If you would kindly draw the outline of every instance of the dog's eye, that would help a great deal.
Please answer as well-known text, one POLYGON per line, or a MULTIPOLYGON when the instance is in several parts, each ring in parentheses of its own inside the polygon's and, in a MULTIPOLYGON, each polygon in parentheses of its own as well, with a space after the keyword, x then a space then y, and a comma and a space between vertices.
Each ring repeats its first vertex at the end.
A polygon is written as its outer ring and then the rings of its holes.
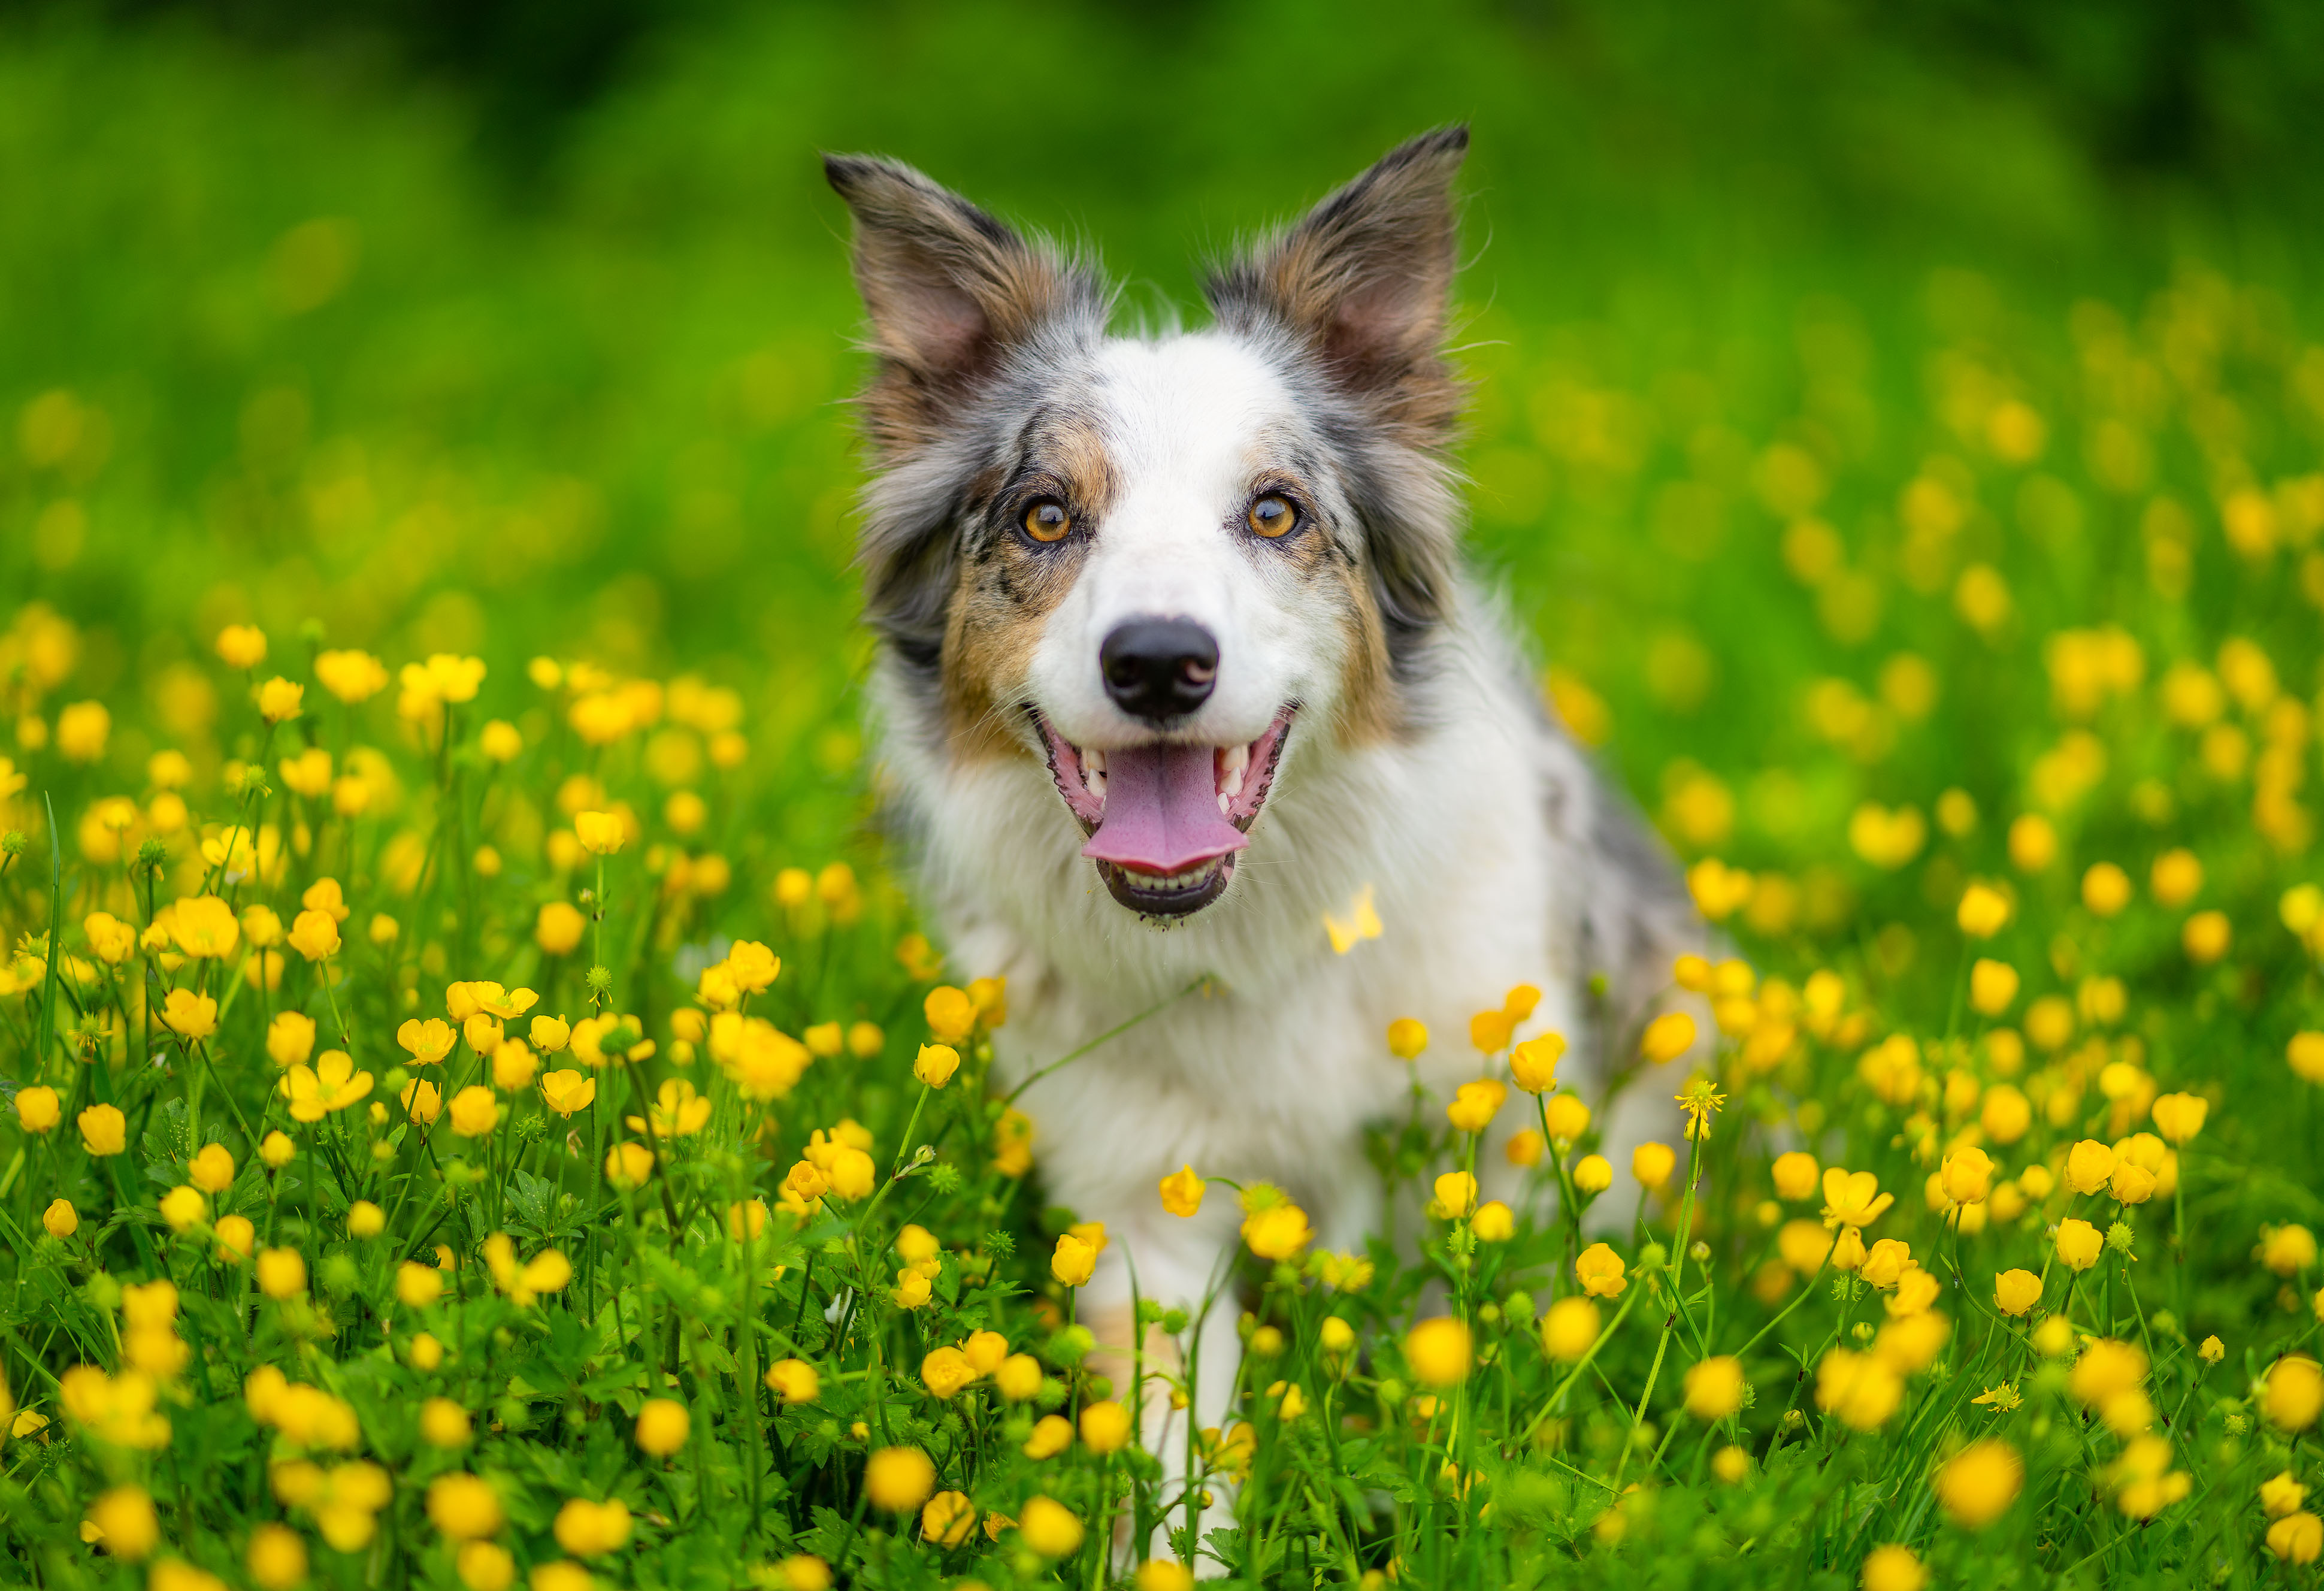
POLYGON ((1072 529, 1072 520, 1064 506, 1053 499, 1041 498, 1028 505, 1021 521, 1027 533, 1039 542, 1055 542, 1064 538, 1072 529))
POLYGON ((1256 500, 1247 512, 1247 522, 1253 532, 1262 537, 1272 539, 1280 537, 1293 527, 1296 520, 1296 513, 1288 500, 1279 495, 1268 494, 1256 500))

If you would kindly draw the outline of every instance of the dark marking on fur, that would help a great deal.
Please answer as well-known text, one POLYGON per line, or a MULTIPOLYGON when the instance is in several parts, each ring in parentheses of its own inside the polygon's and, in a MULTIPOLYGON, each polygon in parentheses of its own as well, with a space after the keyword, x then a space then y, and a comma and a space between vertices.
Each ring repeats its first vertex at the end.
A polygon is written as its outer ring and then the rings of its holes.
POLYGON ((962 585, 957 536, 976 506, 991 497, 991 449, 951 466, 937 457, 973 432, 978 402, 1010 380, 1013 367, 1056 361, 1094 347, 1103 335, 1111 302, 1094 265, 1020 234, 906 165, 873 156, 825 155, 825 173, 854 214, 854 273, 870 315, 876 373, 860 400, 865 432, 885 473, 867 491, 859 559, 865 574, 867 618, 907 670, 934 687, 945 653, 945 637, 962 585))

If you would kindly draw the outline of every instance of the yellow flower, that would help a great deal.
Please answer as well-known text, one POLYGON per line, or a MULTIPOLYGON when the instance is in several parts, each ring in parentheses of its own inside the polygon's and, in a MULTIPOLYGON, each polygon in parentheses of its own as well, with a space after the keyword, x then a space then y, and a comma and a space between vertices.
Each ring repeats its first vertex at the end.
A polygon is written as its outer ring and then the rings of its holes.
POLYGON ((595 1097, 595 1087, 594 1080, 576 1069, 564 1068, 547 1073, 540 1080, 541 1092, 547 1106, 560 1115, 568 1117, 590 1105, 595 1097))
POLYGON ((1938 1469, 1933 1485, 1943 1509, 1955 1522, 1971 1530, 1981 1529, 1997 1520, 2013 1504, 2024 1484, 2024 1463, 2014 1448, 1998 1438, 1987 1438, 1970 1442, 1938 1469))
POLYGON ((933 1350, 924 1356, 921 1366, 921 1380, 932 1395, 943 1401, 949 1401, 978 1379, 978 1372, 962 1348, 946 1346, 933 1350))
POLYGON ((2151 1108, 2152 1118, 2160 1134, 2173 1144, 2183 1145, 2201 1132, 2208 1114, 2209 1100, 2190 1093, 2172 1093, 2156 1097, 2151 1108))
POLYGON ((2005 1316, 2023 1317, 2042 1299, 2043 1290, 2041 1279, 2033 1272, 2021 1269, 2013 1269, 1997 1274, 1995 1298, 1997 1307, 2005 1316))
POLYGON ((78 1229, 78 1212, 69 1199, 60 1197, 52 1199, 42 1214, 42 1225, 49 1235, 60 1241, 69 1237, 78 1229))
POLYGON ((231 1187, 235 1174, 235 1163, 232 1154, 221 1143, 209 1143, 193 1156, 189 1168, 189 1180, 196 1188, 207 1193, 223 1193, 231 1187))
POLYGON ((966 1540, 976 1521, 977 1512, 965 1494, 957 1491, 944 1491, 930 1498, 921 1514, 922 1539, 941 1547, 955 1547, 966 1540))
POLYGON ((245 1554, 245 1566, 254 1582, 264 1591, 291 1591, 307 1579, 309 1569, 308 1551, 302 1538, 289 1527, 272 1522, 260 1524, 252 1532, 245 1554))
POLYGON ((1970 1400, 1972 1405, 1989 1407, 1999 1412, 2011 1412, 2023 1406, 2023 1396, 2015 1383, 2004 1383, 1987 1389, 1970 1400))
POLYGON ((1161 1200, 1167 1212, 1180 1217, 1192 1217, 1199 1212, 1205 1190, 1205 1182, 1187 1164, 1179 1170, 1163 1179, 1159 1186, 1161 1200))
POLYGON ((1686 1115, 1685 1135, 1690 1141, 1709 1136, 1711 1119, 1726 1104, 1726 1097, 1715 1088, 1708 1078, 1699 1074, 1674 1098, 1686 1115))
POLYGON ((267 655, 267 639, 263 631, 253 625, 235 624, 225 627, 216 639, 215 647, 217 655, 230 668, 244 671, 254 669, 267 655))
POLYGON ((939 1041, 947 1044, 957 1044, 966 1041, 973 1031, 978 1015, 974 1003, 964 991, 949 985, 940 985, 929 992, 923 1001, 924 1014, 931 1031, 939 1041))
POLYGON ((1087 1284, 1093 1273, 1097 1250, 1093 1244, 1069 1232, 1059 1236, 1056 1244, 1050 1268, 1054 1277, 1066 1287, 1078 1287, 1087 1284))
POLYGON ((108 965, 121 965, 134 952, 138 939, 137 931, 132 924, 122 922, 106 912, 91 912, 83 920, 83 930, 94 955, 108 965))
POLYGON ((1083 1442, 1092 1452, 1103 1456, 1120 1450, 1130 1440, 1131 1423, 1130 1412, 1122 1403, 1111 1400, 1100 1400, 1084 1404, 1080 1416, 1080 1432, 1083 1442))
MULTIPOLYGON (((692 1084, 682 1078, 666 1079, 659 1087, 655 1103, 648 1107, 655 1135, 664 1138, 689 1136, 701 1131, 712 1114, 712 1101, 697 1094, 692 1084)), ((647 1131, 647 1121, 632 1115, 624 1119, 632 1131, 641 1133, 647 1131)))
POLYGON ((1674 1151, 1669 1146, 1659 1142, 1648 1142, 1638 1145, 1633 1152, 1632 1169, 1634 1177, 1646 1189, 1659 1189, 1668 1182, 1675 1169, 1676 1158, 1674 1151))
POLYGON ((904 1269, 897 1272, 897 1285, 891 1293, 892 1301, 902 1310, 914 1310, 926 1306, 932 1299, 932 1282, 929 1277, 917 1270, 904 1269))
POLYGON ((617 1497, 599 1505, 580 1498, 572 1498, 562 1506, 554 1522, 553 1532, 559 1546, 577 1558, 597 1557, 619 1549, 630 1539, 632 1519, 625 1503, 617 1497))
POLYGON ((1511 1054, 1510 1062, 1513 1079, 1521 1090, 1538 1095, 1554 1087, 1556 1084, 1556 1068, 1567 1049, 1566 1040, 1561 1035, 1553 1032, 1540 1035, 1517 1045, 1511 1054))
POLYGON ((1740 1362, 1732 1356, 1718 1355, 1700 1362, 1688 1369, 1683 1379, 1684 1405, 1690 1413, 1705 1421, 1715 1421, 1735 1414, 1742 1408, 1747 1384, 1740 1362))
POLYGON ((492 1132, 498 1123, 500 1108, 491 1089, 482 1085, 471 1085, 453 1096, 449 1106, 451 1130, 459 1136, 472 1138, 483 1136, 492 1132))
POLYGON ((1454 1220, 1467 1216, 1476 1206, 1477 1184, 1473 1177, 1464 1172, 1454 1171, 1443 1174, 1434 1179, 1434 1198, 1428 1213, 1434 1218, 1454 1220))
POLYGON ((917 1447, 888 1447, 872 1454, 866 1466, 863 1484, 866 1496, 873 1505, 888 1512, 903 1513, 918 1510, 932 1494, 936 1472, 927 1456, 917 1447))
POLYGON ((574 832, 584 851, 601 857, 613 855, 622 847, 627 837, 625 827, 619 814, 598 811, 585 811, 576 814, 574 820, 574 832))
POLYGON ((1877 1174, 1868 1171, 1852 1172, 1832 1166, 1822 1172, 1822 1188, 1826 1203, 1822 1214, 1826 1227, 1862 1227, 1874 1222, 1894 1204, 1894 1194, 1879 1193, 1877 1174))
POLYGON ((279 1090, 289 1102, 293 1119, 309 1124, 354 1105, 370 1094, 374 1081, 370 1072, 355 1072, 352 1059, 345 1051, 328 1050, 318 1058, 312 1069, 303 1064, 291 1067, 282 1076, 279 1090))
POLYGON ((1903 1380, 1895 1368, 1882 1356, 1834 1347, 1827 1352, 1818 1366, 1817 1404, 1852 1429, 1861 1431, 1876 1430, 1894 1414, 1903 1396, 1903 1380))
POLYGON ((1952 1205, 1962 1206, 1984 1203, 1989 1196, 1994 1170, 1992 1161, 1983 1151, 1973 1146, 1967 1146, 1944 1158, 1938 1176, 1945 1197, 1952 1205))
POLYGON ((210 996, 198 994, 187 987, 169 990, 158 1019, 161 1024, 189 1044, 205 1040, 215 1034, 217 1025, 217 1002, 210 996))
POLYGON ((24 1130, 35 1135, 43 1135, 53 1130, 60 1119, 61 1109, 60 1097, 54 1089, 44 1086, 32 1086, 18 1090, 14 1105, 24 1130))
POLYGON ((1545 1351, 1553 1357, 1568 1364, 1580 1359, 1598 1339, 1602 1323, 1600 1309, 1586 1298, 1568 1297, 1555 1301, 1542 1318, 1541 1334, 1545 1351))
POLYGON ((1480 1207, 1471 1220, 1471 1230, 1479 1241, 1489 1243, 1507 1242, 1514 1235, 1515 1226, 1514 1214, 1509 1206, 1495 1199, 1480 1207))
POLYGON ((180 1186, 163 1195, 159 1201, 160 1213, 173 1232, 183 1233, 204 1220, 208 1212, 207 1204, 201 1194, 191 1187, 180 1186))
POLYGON ((1292 1261, 1314 1239, 1305 1211, 1296 1205, 1284 1203, 1253 1212, 1245 1217, 1240 1233, 1252 1253, 1261 1258, 1276 1261, 1292 1261))
POLYGON ((1610 1162, 1602 1155, 1590 1154, 1575 1163, 1572 1172, 1573 1186, 1582 1193, 1593 1195, 1604 1192, 1611 1186, 1613 1173, 1610 1162))
POLYGON ((1609 1244, 1600 1241, 1583 1250, 1575 1261, 1575 1274, 1585 1293, 1593 1297, 1618 1297, 1628 1285, 1625 1263, 1609 1244))
POLYGON ((303 1259, 295 1250, 285 1248, 268 1248, 261 1251, 256 1257, 256 1280, 261 1291, 268 1297, 280 1300, 294 1299, 306 1290, 306 1270, 303 1259))
POLYGON ((108 1103, 88 1106, 78 1114, 77 1124, 85 1151, 92 1156, 101 1158, 120 1154, 125 1147, 125 1117, 118 1108, 108 1103))
POLYGON ((576 908, 560 901, 545 903, 538 912, 534 932, 535 942, 545 953, 553 956, 569 955, 579 947, 586 930, 587 920, 576 908))
POLYGON ((1578 1139, 1588 1130, 1591 1118, 1591 1111, 1577 1096, 1571 1093, 1561 1093, 1552 1096, 1545 1104, 1543 1114, 1549 1137, 1569 1143, 1578 1139))
POLYGON ((69 762, 92 764, 103 756, 111 727, 110 713, 101 703, 92 700, 70 704, 60 712, 55 731, 57 750, 69 762))
POLYGON ((266 1044, 269 1056, 280 1068, 305 1062, 310 1054, 316 1033, 316 1027, 312 1019, 297 1011, 286 1011, 277 1013, 268 1027, 266 1044))
POLYGON ((1042 1557, 1054 1559, 1070 1557, 1080 1549, 1085 1533, 1081 1521, 1061 1503, 1045 1495, 1035 1495, 1025 1504, 1019 1520, 1019 1531, 1026 1545, 1042 1557))
POLYGON ((2262 1411, 2269 1421, 2282 1430, 2298 1433, 2316 1424, 2319 1411, 2324 1411, 2324 1373, 2314 1359, 2295 1355, 2280 1360, 2268 1371, 2261 1401, 2262 1411))
POLYGON ((652 1457, 666 1457, 678 1451, 686 1443, 691 1421, 685 1406, 669 1398, 648 1399, 640 1408, 632 1435, 641 1450, 652 1457))
POLYGON ((1045 1379, 1038 1361, 1028 1355, 1016 1354, 1008 1356, 993 1374, 996 1390, 1010 1401, 1021 1403, 1029 1401, 1038 1395, 1045 1379))
POLYGON ((941 1089, 948 1083, 958 1067, 960 1059, 957 1050, 947 1044, 920 1045, 913 1068, 914 1076, 928 1087, 941 1089))
POLYGON ((2296 1481, 2292 1471, 2287 1469, 2260 1485, 2259 1496, 2264 1515, 2271 1519, 2280 1518, 2301 1509, 2309 1489, 2296 1481))
POLYGON ((2015 1001, 2020 989, 2020 977, 2015 968, 2006 963, 1988 958, 1978 958, 1971 967, 1969 998, 1972 1009, 1980 1014, 1990 1017, 2002 1015, 2015 1001))
POLYGON ((2107 1186, 2115 1170, 2116 1155, 2111 1147, 2097 1140, 2083 1140, 2074 1144, 2068 1155, 2065 1172, 2066 1181, 2077 1194, 2095 1194, 2107 1186))
POLYGON ((2060 1259, 2075 1271, 2086 1271, 2096 1263, 2103 1248, 2103 1238, 2095 1226, 2082 1219, 2069 1217, 2059 1224, 2055 1237, 2055 1247, 2060 1259))
POLYGON ((317 655, 313 668, 317 678, 326 689, 341 702, 353 705, 361 703, 385 688, 391 679, 381 660, 364 652, 351 650, 326 651, 317 655))
POLYGON ((151 1498, 142 1487, 127 1484, 105 1492, 90 1504, 85 1515, 84 1538, 102 1543, 110 1556, 119 1561, 140 1562, 152 1552, 159 1540, 159 1523, 151 1498), (87 1534, 89 1527, 94 1528, 94 1536, 87 1534))
POLYGON ((2081 887, 2081 897, 2084 904, 2094 915, 2110 917, 2120 912, 2131 901, 2133 891, 2131 882, 2122 868, 2111 862, 2099 862, 2085 873, 2081 887))
POLYGON ((1074 1429, 1070 1421, 1061 1416, 1050 1415, 1038 1421, 1021 1449, 1027 1457, 1040 1462, 1067 1450, 1073 1440, 1074 1429))
POLYGON ((2263 1228, 2259 1257, 2264 1267, 2279 1276, 2289 1277, 2315 1264, 2318 1251, 2315 1236, 2306 1226, 2295 1223, 2263 1228))
POLYGON ((2324 1083, 2324 1031, 2303 1031, 2295 1034, 2287 1044, 2287 1061, 2296 1075, 2310 1083, 2324 1083))
POLYGON ((786 1405, 815 1402, 819 1398, 819 1374, 812 1364, 797 1358, 788 1358, 778 1362, 770 1367, 764 1377, 766 1383, 786 1405))
POLYGON ((2296 1565, 2313 1563, 2324 1550, 2324 1520, 2310 1512, 2300 1511, 2277 1521, 2267 1531, 2265 1540, 2270 1553, 2281 1560, 2296 1565))
POLYGON ((1455 1098, 1447 1107, 1447 1118, 1457 1130, 1469 1133, 1483 1133, 1507 1097, 1507 1087, 1496 1079, 1486 1078, 1462 1084, 1456 1091, 1455 1098))
POLYGON ((1406 1334, 1403 1346, 1404 1360, 1416 1380, 1439 1389, 1454 1386, 1466 1378, 1473 1364, 1472 1338, 1468 1326, 1455 1318, 1441 1317, 1421 1322, 1406 1334))
POLYGON ((1877 1289, 1886 1290, 1895 1287, 1911 1261, 1909 1245, 1901 1240, 1883 1239, 1873 1244, 1858 1270, 1861 1280, 1877 1289))
POLYGON ((426 1504, 429 1519, 447 1537, 456 1542, 491 1537, 502 1529, 506 1520, 501 1503, 490 1485, 480 1476, 456 1472, 438 1476, 429 1485, 426 1504))
POLYGON ((1979 882, 1970 883, 1959 902, 1957 912, 1958 926, 1964 934, 1974 939, 1990 939, 2006 926, 2012 912, 2011 902, 2002 892, 1987 883, 1979 882))
POLYGON ((1803 1274, 1812 1275, 1821 1268, 1834 1245, 1834 1235, 1817 1221, 1800 1219, 1785 1222, 1777 1234, 1777 1246, 1784 1263, 1803 1274))
POLYGON ((439 1117, 442 1101, 441 1091, 435 1083, 415 1080, 406 1085, 400 1096, 401 1102, 412 1120, 424 1126, 431 1124, 439 1117))
POLYGON ((405 1262, 398 1268, 397 1290, 399 1300, 411 1309, 424 1308, 435 1302, 441 1295, 444 1284, 442 1272, 438 1268, 420 1264, 416 1262, 405 1262))
POLYGON ((1804 1152, 1794 1151, 1778 1157, 1771 1168, 1772 1179, 1777 1197, 1786 1200, 1798 1200, 1811 1197, 1816 1189, 1819 1168, 1815 1156, 1804 1152))
POLYGON ((1415 1018, 1402 1017, 1389 1022, 1387 1031, 1387 1042, 1391 1053, 1398 1059, 1409 1061, 1415 1059, 1426 1049, 1429 1037, 1425 1025, 1415 1018))
POLYGON ((260 1152, 261 1159, 271 1170, 279 1170, 289 1163, 296 1155, 296 1143, 286 1134, 279 1131, 270 1131, 261 1142, 260 1152))
POLYGON ((310 962, 323 960, 338 953, 342 946, 337 921, 327 911, 307 910, 298 914, 289 936, 289 944, 310 962))
POLYGON ((1692 1015, 1683 1011, 1663 1013, 1648 1023, 1641 1037, 1640 1052, 1649 1064, 1662 1064, 1676 1059, 1693 1046, 1697 1036, 1696 1024, 1692 1015))
POLYGON ((278 676, 265 681, 258 688, 257 699, 260 715, 266 724, 274 725, 300 717, 301 711, 304 686, 278 676))
POLYGON ((1860 1580, 1861 1591, 1923 1591, 1928 1577, 1926 1567, 1908 1547, 1891 1543, 1876 1548, 1864 1560, 1860 1580))

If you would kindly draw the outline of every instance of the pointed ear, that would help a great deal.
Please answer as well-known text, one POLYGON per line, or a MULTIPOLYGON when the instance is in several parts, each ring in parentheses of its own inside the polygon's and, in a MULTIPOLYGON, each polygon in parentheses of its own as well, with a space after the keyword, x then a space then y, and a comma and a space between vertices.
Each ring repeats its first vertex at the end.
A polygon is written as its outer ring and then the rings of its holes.
POLYGON ((1442 352, 1457 253, 1452 184, 1469 146, 1465 126, 1425 134, 1398 147, 1316 207, 1306 217, 1211 279, 1206 295, 1221 324, 1250 330, 1269 322, 1286 328, 1310 345, 1342 384, 1383 407, 1385 417, 1430 430, 1448 427, 1457 408, 1458 388, 1442 352))
POLYGON ((1063 262, 1048 245, 1028 241, 990 215, 905 164, 876 157, 825 154, 825 176, 854 214, 853 273, 871 318, 881 369, 865 401, 876 441, 903 447, 923 439, 945 411, 994 366, 1002 350, 1060 317, 1079 313, 1103 321, 1103 296, 1089 269, 1063 262))

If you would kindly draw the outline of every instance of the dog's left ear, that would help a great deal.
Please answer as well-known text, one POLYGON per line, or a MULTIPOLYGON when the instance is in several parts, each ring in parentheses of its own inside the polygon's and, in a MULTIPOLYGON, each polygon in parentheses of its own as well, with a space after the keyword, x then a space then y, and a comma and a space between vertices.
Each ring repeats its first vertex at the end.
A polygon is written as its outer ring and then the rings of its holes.
POLYGON ((1205 294, 1219 322, 1231 329, 1255 330, 1268 321, 1287 328, 1312 347, 1337 381, 1372 405, 1382 419, 1425 436, 1448 430, 1457 412, 1460 391, 1442 351, 1456 259, 1456 224, 1452 187, 1469 144, 1468 130, 1456 125, 1410 140, 1320 203, 1306 217, 1211 278, 1205 294))

